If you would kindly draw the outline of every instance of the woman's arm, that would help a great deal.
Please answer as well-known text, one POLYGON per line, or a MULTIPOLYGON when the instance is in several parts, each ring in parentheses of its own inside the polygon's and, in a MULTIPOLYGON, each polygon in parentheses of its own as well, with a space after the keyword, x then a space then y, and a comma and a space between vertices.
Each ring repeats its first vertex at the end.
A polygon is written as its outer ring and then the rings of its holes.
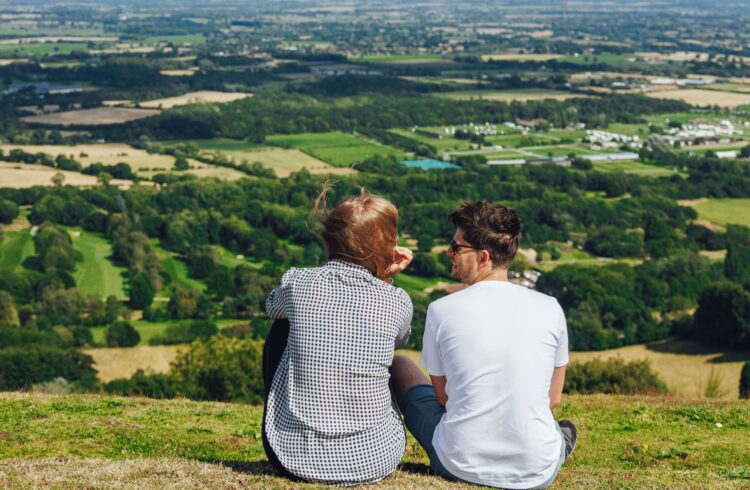
POLYGON ((566 366, 563 366, 554 368, 549 393, 550 405, 550 409, 554 409, 561 402, 565 376, 566 366))

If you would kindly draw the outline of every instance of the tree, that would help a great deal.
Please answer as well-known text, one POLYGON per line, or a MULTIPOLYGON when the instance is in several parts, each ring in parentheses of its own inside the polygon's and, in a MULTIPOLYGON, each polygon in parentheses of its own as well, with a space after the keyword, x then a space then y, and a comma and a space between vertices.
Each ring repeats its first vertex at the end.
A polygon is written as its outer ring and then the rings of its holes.
POLYGON ((107 329, 106 342, 108 347, 132 347, 138 344, 141 339, 140 335, 136 329, 127 321, 116 321, 107 329))
POLYGON ((51 179, 51 181, 54 187, 59 188, 63 186, 65 180, 65 176, 62 172, 58 172, 54 174, 54 175, 51 179))
POLYGON ((7 291, 0 290, 0 325, 4 325, 19 326, 20 324, 19 317, 13 297, 7 291))
POLYGON ((3 199, 0 199, 0 223, 11 223, 19 214, 19 210, 18 206, 15 202, 3 199))
POLYGON ((181 155, 177 155, 175 158, 174 167, 174 169, 179 171, 186 170, 190 168, 189 161, 185 157, 181 155))
POLYGON ((104 187, 108 187, 110 184, 112 179, 112 175, 107 172, 102 172, 97 175, 97 182, 104 187))
POLYGON ((725 276, 729 279, 745 286, 750 286, 750 241, 744 235, 741 230, 735 229, 743 227, 728 227, 727 234, 727 252, 724 263, 725 267, 725 276))
POLYGON ((698 337, 716 344, 731 347, 743 347, 750 346, 750 293, 746 291, 738 284, 726 281, 722 281, 711 285, 704 290, 700 297, 695 315, 695 332, 698 337))
POLYGON ((154 298, 155 292, 150 279, 146 273, 139 273, 132 281, 130 291, 130 306, 134 309, 145 309, 151 306, 154 298))

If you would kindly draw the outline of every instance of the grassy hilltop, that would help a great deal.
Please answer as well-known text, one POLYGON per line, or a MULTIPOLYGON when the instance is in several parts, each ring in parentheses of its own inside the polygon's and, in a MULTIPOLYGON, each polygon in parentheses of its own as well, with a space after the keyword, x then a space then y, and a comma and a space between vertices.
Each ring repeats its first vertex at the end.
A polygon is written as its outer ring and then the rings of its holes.
MULTIPOLYGON (((263 453, 261 441, 261 407, 235 404, 79 395, 56 396, 2 392, 0 400, 0 486, 4 488, 52 487, 57 488, 272 488, 319 487, 294 484, 273 475, 263 453)), ((571 460, 564 466, 554 488, 732 488, 750 488, 750 403, 737 401, 688 401, 672 398, 597 396, 567 396, 556 416, 573 419, 580 427, 579 447, 571 460)), ((425 474, 427 458, 411 436, 401 469, 375 487, 384 488, 473 488, 425 474)))

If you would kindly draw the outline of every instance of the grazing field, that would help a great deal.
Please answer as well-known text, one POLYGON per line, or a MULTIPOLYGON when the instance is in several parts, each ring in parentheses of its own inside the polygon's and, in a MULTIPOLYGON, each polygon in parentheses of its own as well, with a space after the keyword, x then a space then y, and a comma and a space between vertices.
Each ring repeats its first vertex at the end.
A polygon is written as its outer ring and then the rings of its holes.
POLYGON ((239 162, 245 160, 251 163, 258 162, 271 169, 280 177, 288 177, 291 173, 306 169, 314 174, 326 174, 330 173, 344 175, 351 174, 352 170, 348 168, 335 168, 329 164, 299 150, 295 149, 284 149, 274 148, 264 150, 235 152, 229 151, 224 153, 239 162))
POLYGON ((559 100, 565 100, 577 97, 586 97, 583 95, 562 91, 542 89, 522 89, 520 90, 480 90, 462 91, 438 93, 435 96, 461 100, 481 99, 505 102, 518 101, 522 102, 526 101, 550 99, 559 100))
POLYGON ((5 57, 37 56, 52 55, 63 55, 75 52, 87 52, 87 43, 68 43, 46 42, 39 43, 17 44, 0 44, 0 56, 5 57))
MULTIPOLYGON (((148 177, 154 174, 172 170, 174 166, 174 157, 168 155, 152 154, 144 150, 138 149, 126 144, 116 143, 104 143, 102 144, 58 145, 0 145, 0 149, 7 153, 14 149, 20 149, 28 153, 45 153, 52 156, 65 155, 78 161, 85 167, 97 162, 107 165, 111 165, 122 162, 129 164, 132 170, 139 176, 148 177)), ((215 167, 188 158, 189 164, 193 167, 199 169, 215 167)))
MULTIPOLYGON (((237 403, 198 402, 181 399, 158 400, 97 395, 47 395, 36 393, 1 393, 0 416, 8 430, 2 433, 6 441, 0 448, 0 484, 6 488, 134 488, 154 490, 169 488, 239 488, 312 489, 324 488, 321 484, 294 482, 277 475, 264 454, 261 437, 263 406, 237 403)), ((747 401, 689 401, 669 397, 577 395, 565 397, 554 413, 557 418, 574 420, 579 429, 577 450, 562 467, 554 485, 554 489, 615 488, 626 490, 664 488, 746 490, 750 471, 750 453, 747 449, 748 416, 747 401)), ((368 486, 373 489, 402 489, 425 488, 441 490, 478 488, 467 483, 451 482, 428 473, 428 457, 409 432, 401 467, 382 481, 368 486)))
MULTIPOLYGON (((77 172, 61 171, 55 168, 38 165, 34 165, 14 163, 0 162, 0 188, 6 187, 19 189, 28 188, 35 186, 53 186, 52 177, 60 172, 64 177, 64 185, 78 186, 83 187, 89 187, 97 185, 97 177, 86 175, 77 172)), ((132 181, 113 179, 109 185, 126 188, 132 185, 132 181)))
POLYGON ((30 116, 21 118, 23 122, 46 125, 73 126, 88 126, 118 124, 154 116, 159 114, 160 110, 117 107, 101 107, 99 108, 77 110, 30 116))
POLYGON ((715 105, 720 107, 729 108, 735 107, 741 105, 750 104, 750 94, 713 90, 689 89, 684 89, 680 90, 672 90, 653 92, 646 92, 647 96, 660 99, 681 100, 695 106, 711 106, 715 105))
POLYGON ((307 133, 291 135, 276 135, 267 137, 266 142, 284 147, 296 148, 312 156, 338 167, 347 167, 375 155, 394 155, 400 158, 404 155, 400 150, 377 143, 358 135, 335 132, 328 133, 307 133))
POLYGON ((103 298, 112 295, 120 299, 126 299, 123 283, 123 276, 126 272, 126 268, 113 264, 110 258, 112 251, 112 245, 109 239, 101 235, 82 230, 68 230, 71 235, 74 249, 81 253, 83 260, 77 263, 75 276, 76 284, 83 293, 99 296, 103 298))
POLYGON ((34 246, 30 230, 26 230, 11 232, 4 232, 0 240, 0 271, 12 271, 20 267, 24 260, 28 257, 34 254, 34 246))
POLYGON ((642 162, 641 161, 619 161, 597 162, 593 164, 595 170, 607 171, 614 172, 621 171, 625 173, 648 176, 667 176, 677 174, 678 172, 668 167, 647 164, 642 162))
POLYGON ((719 199, 701 199, 696 201, 691 205, 698 213, 700 219, 706 220, 719 225, 734 224, 738 224, 750 227, 750 199, 743 199, 721 198, 719 199))
POLYGON ((247 93, 208 91, 191 92, 178 96, 152 100, 139 103, 140 107, 155 109, 168 109, 173 107, 192 104, 215 103, 225 103, 250 97, 254 94, 247 93))

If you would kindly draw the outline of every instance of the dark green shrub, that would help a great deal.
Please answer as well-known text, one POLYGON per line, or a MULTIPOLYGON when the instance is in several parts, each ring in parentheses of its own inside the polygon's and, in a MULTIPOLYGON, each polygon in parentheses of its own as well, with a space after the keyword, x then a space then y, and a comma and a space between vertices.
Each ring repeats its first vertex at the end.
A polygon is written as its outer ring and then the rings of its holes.
POLYGON ((741 373, 740 382, 740 398, 745 399, 750 399, 750 361, 746 361, 743 366, 741 373))
POLYGON ((181 352, 173 363, 171 372, 179 386, 180 394, 192 399, 224 401, 238 401, 250 403, 261 403, 263 399, 262 358, 263 342, 254 340, 243 340, 217 335, 206 341, 198 340, 192 343, 189 348, 181 352))
POLYGON ((0 223, 11 223, 19 214, 19 210, 18 205, 14 202, 2 199, 0 199, 0 223))
POLYGON ((72 336, 72 341, 74 346, 79 347, 89 346, 93 346, 94 344, 93 336, 90 329, 84 326, 76 326, 71 330, 72 336))
POLYGON ((142 396, 154 398, 174 398, 178 393, 176 380, 172 376, 165 374, 151 374, 147 375, 143 370, 139 369, 130 379, 117 379, 104 384, 103 387, 107 393, 126 396, 142 396))
POLYGON ((566 392, 587 394, 592 393, 627 394, 658 392, 667 392, 666 384, 651 370, 650 363, 646 360, 639 360, 626 363, 620 358, 611 358, 605 361, 595 359, 582 363, 573 363, 567 368, 565 384, 566 392))
POLYGON ((94 384, 96 379, 96 374, 92 367, 93 361, 91 357, 74 350, 63 350, 55 346, 31 344, 0 349, 0 390, 16 390, 29 387, 33 384, 47 381, 60 377, 77 382, 85 386, 90 386, 94 384))
POLYGON ((198 339, 205 340, 217 334, 219 330, 215 323, 207 320, 194 320, 187 323, 184 323, 168 326, 163 335, 152 338, 150 342, 153 345, 170 345, 190 343, 198 339))
POLYGON ((130 306, 134 309, 144 309, 149 307, 153 301, 155 294, 151 281, 146 273, 136 275, 131 284, 130 293, 130 306))
POLYGON ((127 321, 116 321, 108 328, 106 338, 106 343, 108 347, 131 347, 137 345, 140 341, 140 335, 136 329, 127 321))

